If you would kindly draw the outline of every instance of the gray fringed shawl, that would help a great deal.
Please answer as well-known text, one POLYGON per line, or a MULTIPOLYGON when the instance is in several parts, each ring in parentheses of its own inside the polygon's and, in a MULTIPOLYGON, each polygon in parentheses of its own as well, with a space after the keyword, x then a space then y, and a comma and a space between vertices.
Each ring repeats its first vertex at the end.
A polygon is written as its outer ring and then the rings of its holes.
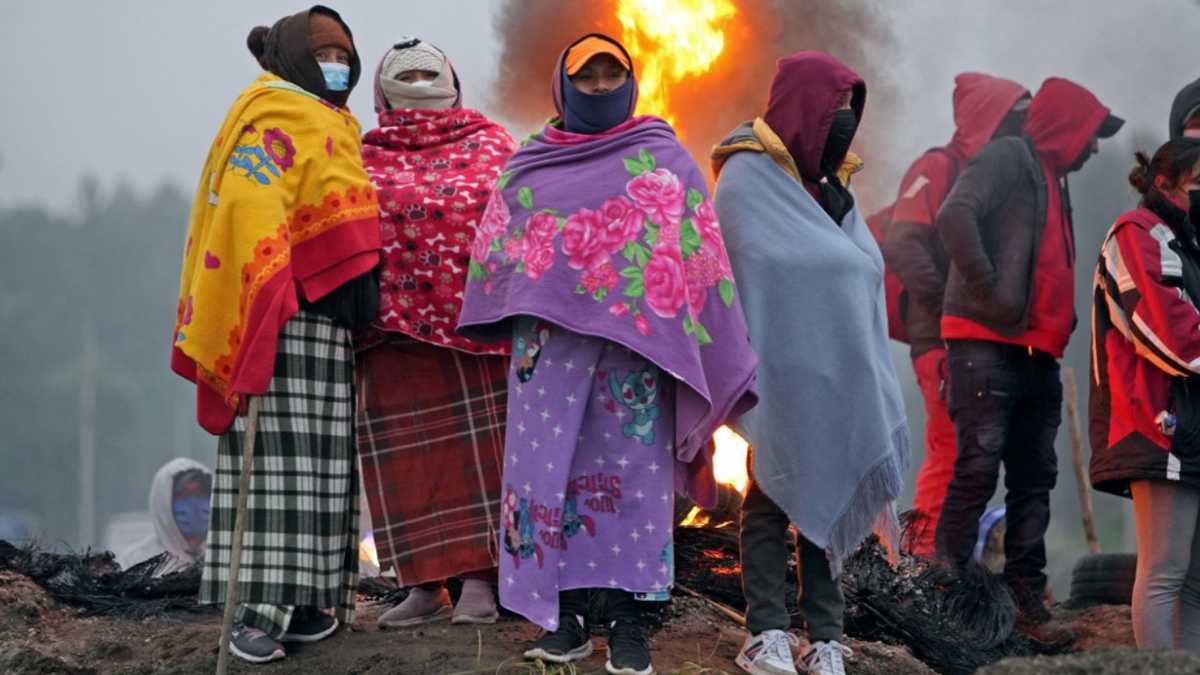
POLYGON ((753 446, 753 475, 760 488, 784 511, 804 536, 827 551, 835 571, 881 520, 887 534, 896 534, 894 502, 903 488, 902 474, 909 461, 908 431, 904 404, 888 346, 882 256, 857 208, 851 211, 839 228, 804 187, 764 152, 741 151, 728 156, 720 176, 715 201, 754 347, 760 358, 758 373, 759 405, 738 419, 735 427, 753 446))

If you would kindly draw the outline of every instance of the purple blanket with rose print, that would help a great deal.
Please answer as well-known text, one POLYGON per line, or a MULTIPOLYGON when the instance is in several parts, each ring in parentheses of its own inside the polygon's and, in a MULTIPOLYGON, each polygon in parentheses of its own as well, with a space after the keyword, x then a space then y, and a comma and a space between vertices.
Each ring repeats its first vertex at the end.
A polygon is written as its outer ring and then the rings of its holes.
POLYGON ((507 339, 513 334, 509 320, 522 315, 536 316, 578 333, 607 339, 640 354, 679 382, 675 399, 674 451, 678 468, 676 485, 702 504, 715 500, 708 439, 717 427, 754 406, 755 359, 720 229, 702 174, 666 122, 654 117, 637 117, 601 135, 578 135, 549 126, 533 136, 510 160, 482 218, 473 247, 459 331, 477 339, 507 339))

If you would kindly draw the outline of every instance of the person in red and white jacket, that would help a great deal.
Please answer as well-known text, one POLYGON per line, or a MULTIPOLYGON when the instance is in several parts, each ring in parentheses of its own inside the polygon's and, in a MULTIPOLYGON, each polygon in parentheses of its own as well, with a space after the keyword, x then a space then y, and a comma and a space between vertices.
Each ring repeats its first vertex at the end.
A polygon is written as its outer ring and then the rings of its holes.
POLYGON ((1179 385, 1200 373, 1200 252, 1193 223, 1200 214, 1200 139, 1179 138, 1161 146, 1150 161, 1141 152, 1129 180, 1143 196, 1140 207, 1119 217, 1106 236, 1094 277, 1089 425, 1092 450, 1090 473, 1096 489, 1133 498, 1136 519, 1138 563, 1133 598, 1133 624, 1139 648, 1200 650, 1200 451, 1192 418, 1184 409, 1179 385))

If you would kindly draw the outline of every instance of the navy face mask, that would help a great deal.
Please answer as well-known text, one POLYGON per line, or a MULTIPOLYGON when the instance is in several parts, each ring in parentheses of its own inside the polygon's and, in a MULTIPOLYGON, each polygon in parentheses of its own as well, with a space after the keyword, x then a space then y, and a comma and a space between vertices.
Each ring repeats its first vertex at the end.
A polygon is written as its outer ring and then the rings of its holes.
POLYGON ((562 87, 564 101, 563 122, 565 130, 576 133, 587 134, 602 133, 628 120, 631 115, 630 106, 633 93, 634 81, 631 76, 624 84, 607 94, 597 95, 587 94, 578 90, 564 73, 562 87))

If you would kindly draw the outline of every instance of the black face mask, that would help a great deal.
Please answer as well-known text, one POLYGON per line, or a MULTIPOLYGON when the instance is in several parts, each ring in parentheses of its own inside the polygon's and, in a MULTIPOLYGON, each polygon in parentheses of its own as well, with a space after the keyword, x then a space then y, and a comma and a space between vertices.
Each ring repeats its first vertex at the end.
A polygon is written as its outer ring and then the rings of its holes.
POLYGON ((858 118, 853 110, 843 109, 834 113, 821 160, 821 169, 823 174, 832 180, 843 161, 855 136, 858 124, 858 118))
POLYGON ((1200 190, 1190 190, 1188 194, 1189 199, 1188 218, 1194 229, 1200 222, 1200 190))

